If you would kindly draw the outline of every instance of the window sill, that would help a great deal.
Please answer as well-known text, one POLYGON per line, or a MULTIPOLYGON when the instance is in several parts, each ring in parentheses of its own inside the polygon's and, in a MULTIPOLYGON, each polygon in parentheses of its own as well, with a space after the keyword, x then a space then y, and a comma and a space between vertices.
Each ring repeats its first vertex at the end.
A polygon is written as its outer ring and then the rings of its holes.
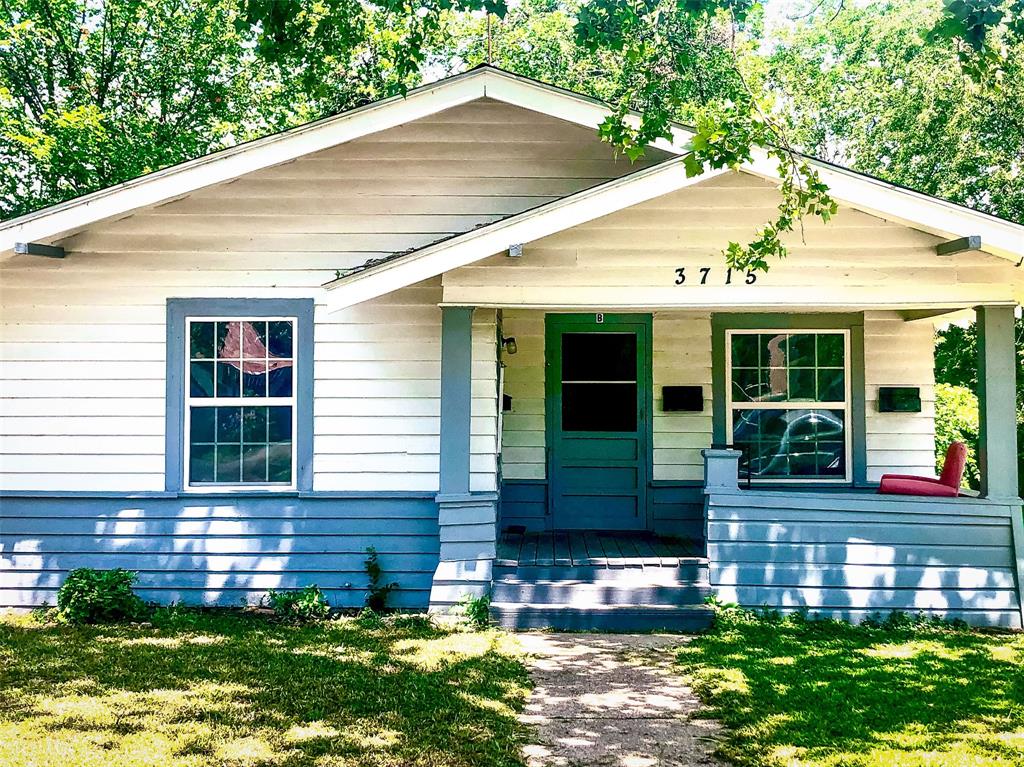
POLYGON ((251 497, 255 496, 262 497, 298 497, 302 492, 294 488, 271 489, 263 488, 217 488, 205 489, 189 488, 176 492, 177 497, 199 497, 203 498, 216 497, 237 497, 242 496, 251 497))

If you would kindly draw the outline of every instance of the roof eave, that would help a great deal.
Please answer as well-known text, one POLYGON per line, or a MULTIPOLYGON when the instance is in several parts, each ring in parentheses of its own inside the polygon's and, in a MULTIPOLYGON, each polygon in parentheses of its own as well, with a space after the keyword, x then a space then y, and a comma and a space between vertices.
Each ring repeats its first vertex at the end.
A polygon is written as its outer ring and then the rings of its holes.
MULTIPOLYGON (((811 158, 807 158, 809 164, 813 166, 829 189, 828 194, 840 203, 872 215, 947 239, 977 235, 981 235, 981 250, 1019 265, 1024 257, 1024 226, 988 214, 811 158)), ((757 151, 753 162, 743 166, 741 170, 777 183, 779 178, 776 161, 762 151, 757 151)))

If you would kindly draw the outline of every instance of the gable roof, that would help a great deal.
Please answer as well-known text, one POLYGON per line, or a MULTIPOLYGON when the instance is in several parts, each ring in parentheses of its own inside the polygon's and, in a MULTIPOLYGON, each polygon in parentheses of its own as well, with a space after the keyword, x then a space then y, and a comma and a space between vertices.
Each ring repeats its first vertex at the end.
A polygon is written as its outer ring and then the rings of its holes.
MULTIPOLYGON (((406 95, 385 99, 276 134, 234 146, 0 223, 0 255, 9 254, 16 242, 52 241, 96 222, 177 197, 225 181, 372 134, 485 97, 594 129, 613 111, 604 103, 560 88, 490 66, 482 66, 409 91, 406 95)), ((674 154, 683 153, 691 133, 679 125, 672 125, 673 140, 659 139, 653 146, 674 154)))
MULTIPOLYGON (((11 254, 16 242, 51 242, 92 224, 372 134, 485 97, 594 129, 612 112, 606 103, 490 66, 483 66, 412 90, 407 95, 390 98, 183 163, 4 222, 0 224, 0 258, 11 254)), ((710 174, 687 180, 680 163, 673 159, 426 247, 384 259, 327 284, 334 302, 349 300, 344 296, 379 295, 401 286, 399 275, 410 284, 463 264, 488 257, 514 244, 555 232, 706 179, 710 174)), ((983 251, 1019 263, 1024 262, 1024 226, 809 157, 835 199, 854 208, 949 239, 980 235, 983 251)), ((691 133, 684 125, 672 124, 672 140, 659 140, 652 145, 677 156, 688 152, 691 133)), ((740 170, 778 183, 776 163, 764 152, 756 152, 753 161, 740 170)))

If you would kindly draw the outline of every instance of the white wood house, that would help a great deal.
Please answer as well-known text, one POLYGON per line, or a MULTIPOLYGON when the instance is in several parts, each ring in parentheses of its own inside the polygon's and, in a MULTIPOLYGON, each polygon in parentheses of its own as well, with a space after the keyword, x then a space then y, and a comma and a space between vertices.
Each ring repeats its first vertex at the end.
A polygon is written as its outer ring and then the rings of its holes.
POLYGON ((195 160, 0 224, 0 608, 52 603, 67 570, 82 566, 136 569, 143 595, 154 600, 233 605, 275 589, 317 583, 339 607, 363 603, 365 547, 377 548, 400 607, 446 609, 465 594, 492 593, 495 616, 511 626, 693 627, 706 621, 703 596, 858 619, 876 611, 921 610, 990 625, 1021 626, 1024 529, 1015 473, 1013 317, 1024 298, 1024 227, 824 163, 815 163, 842 209, 828 226, 812 220, 768 273, 742 274, 726 270, 720 250, 731 240, 746 241, 780 201, 774 163, 761 157, 738 172, 717 170, 689 180, 681 167, 689 134, 682 126, 633 165, 596 137, 604 104, 484 66, 391 99, 195 160), (941 499, 876 494, 882 473, 934 475, 933 323, 976 312, 980 324, 982 496, 941 499))

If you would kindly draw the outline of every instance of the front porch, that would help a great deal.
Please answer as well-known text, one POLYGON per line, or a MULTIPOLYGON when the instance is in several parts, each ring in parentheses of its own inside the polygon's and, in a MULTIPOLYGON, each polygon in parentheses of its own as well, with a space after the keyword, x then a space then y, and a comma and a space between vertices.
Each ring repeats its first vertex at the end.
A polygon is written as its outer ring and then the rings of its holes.
POLYGON ((524 309, 443 308, 441 424, 441 559, 430 602, 442 610, 466 593, 491 594, 496 619, 511 627, 691 629, 707 623, 704 598, 713 593, 728 601, 858 619, 875 612, 920 610, 988 625, 1021 626, 1020 582, 1024 579, 1024 536, 1016 487, 1012 306, 979 307, 981 396, 982 497, 939 500, 877 495, 877 479, 884 473, 934 473, 934 397, 932 324, 914 311, 714 312, 668 309, 611 314, 524 309), (473 423, 484 401, 473 370, 487 362, 473 318, 493 314, 498 412, 495 495, 472 486, 482 458, 473 423), (883 407, 883 388, 910 389, 918 401, 910 408, 883 407), (741 444, 749 457, 742 467, 735 450, 724 460, 710 446, 741 444), (600 359, 606 346, 613 363, 600 359))

